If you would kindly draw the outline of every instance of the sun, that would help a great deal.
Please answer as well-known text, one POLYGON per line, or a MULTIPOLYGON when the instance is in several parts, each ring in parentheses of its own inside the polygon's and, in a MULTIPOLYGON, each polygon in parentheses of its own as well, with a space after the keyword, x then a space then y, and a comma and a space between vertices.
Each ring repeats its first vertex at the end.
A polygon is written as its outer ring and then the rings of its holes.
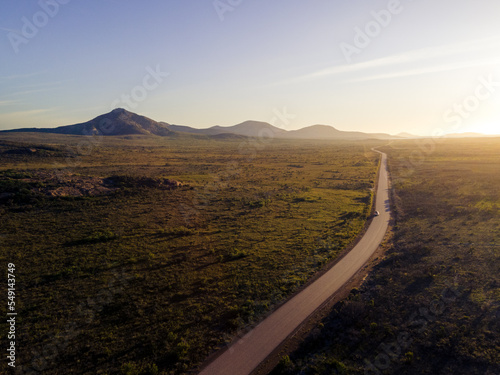
POLYGON ((462 132, 470 132, 479 133, 487 135, 500 135, 500 122, 498 123, 485 123, 474 125, 468 126, 462 130, 464 131, 462 132))

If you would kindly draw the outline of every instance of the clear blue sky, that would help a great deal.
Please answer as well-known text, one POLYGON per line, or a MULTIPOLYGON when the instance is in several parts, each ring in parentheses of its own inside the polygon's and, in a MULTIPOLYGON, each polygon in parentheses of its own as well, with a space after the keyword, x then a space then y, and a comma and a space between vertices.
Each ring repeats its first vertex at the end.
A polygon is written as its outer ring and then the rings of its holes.
POLYGON ((124 107, 159 121, 201 127, 216 125, 228 126, 250 119, 270 122, 278 111, 295 115, 293 120, 278 125, 288 130, 315 124, 329 124, 339 129, 377 132, 430 134, 438 129, 448 132, 480 131, 500 134, 500 2, 495 0, 390 0, 313 0, 175 0, 50 0, 43 8, 38 0, 0 2, 0 129, 27 127, 52 127, 86 121, 116 107, 124 107))

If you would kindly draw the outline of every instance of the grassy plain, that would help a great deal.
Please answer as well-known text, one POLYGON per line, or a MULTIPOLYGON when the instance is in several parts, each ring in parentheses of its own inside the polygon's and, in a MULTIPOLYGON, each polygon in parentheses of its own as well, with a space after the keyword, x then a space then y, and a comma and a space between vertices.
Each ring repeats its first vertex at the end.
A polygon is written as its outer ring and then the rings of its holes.
POLYGON ((379 156, 370 150, 376 143, 361 143, 232 139, 216 140, 205 138, 93 137, 29 134, 2 134, 0 144, 0 199, 2 262, 16 265, 18 322, 18 363, 23 369, 45 374, 183 374, 205 359, 207 355, 233 338, 240 329, 257 320, 302 285, 359 234, 369 213, 379 156), (180 181, 183 186, 175 187, 165 184, 165 179, 180 181))
POLYGON ((336 305, 330 314, 310 335, 298 351, 283 358, 273 374, 476 374, 500 374, 500 288, 498 276, 500 265, 500 139, 461 139, 463 140, 397 141, 380 149, 388 154, 393 183, 394 208, 396 216, 392 244, 386 255, 359 290, 353 290, 347 300, 336 305))

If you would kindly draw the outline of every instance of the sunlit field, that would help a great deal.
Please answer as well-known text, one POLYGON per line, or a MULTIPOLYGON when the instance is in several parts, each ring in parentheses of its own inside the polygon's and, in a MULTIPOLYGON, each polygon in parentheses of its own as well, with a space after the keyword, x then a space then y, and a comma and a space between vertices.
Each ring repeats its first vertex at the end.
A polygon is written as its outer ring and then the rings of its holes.
POLYGON ((258 320, 302 285, 315 273, 336 257, 361 231, 370 212, 379 156, 370 149, 378 143, 368 142, 355 143, 233 139, 213 140, 202 138, 102 137, 90 145, 85 137, 27 134, 4 134, 0 143, 3 163, 0 170, 2 233, 2 246, 9 248, 9 262, 15 263, 18 289, 19 362, 25 368, 53 374, 121 373, 126 374, 181 374, 198 365, 210 354, 230 341, 246 327, 258 320))
POLYGON ((500 373, 499 309, 500 291, 498 283, 500 227, 500 166, 500 139, 463 139, 461 140, 397 141, 380 149, 388 154, 394 189, 393 193, 395 216, 394 235, 391 249, 359 290, 354 290, 348 299, 336 305, 328 317, 313 332, 297 352, 283 358, 272 374, 487 374, 491 375, 500 373))

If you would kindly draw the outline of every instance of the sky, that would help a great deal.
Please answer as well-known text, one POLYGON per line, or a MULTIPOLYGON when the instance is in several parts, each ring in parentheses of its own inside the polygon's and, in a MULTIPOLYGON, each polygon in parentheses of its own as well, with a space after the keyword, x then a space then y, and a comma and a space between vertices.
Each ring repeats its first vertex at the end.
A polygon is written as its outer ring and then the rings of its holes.
POLYGON ((0 130, 27 127, 53 127, 84 122, 118 107, 167 123, 204 128, 216 125, 229 126, 248 120, 266 121, 287 130, 318 124, 331 125, 340 130, 428 135, 469 132, 500 134, 500 4, 497 0, 220 0, 26 0, 0 2, 0 130))

